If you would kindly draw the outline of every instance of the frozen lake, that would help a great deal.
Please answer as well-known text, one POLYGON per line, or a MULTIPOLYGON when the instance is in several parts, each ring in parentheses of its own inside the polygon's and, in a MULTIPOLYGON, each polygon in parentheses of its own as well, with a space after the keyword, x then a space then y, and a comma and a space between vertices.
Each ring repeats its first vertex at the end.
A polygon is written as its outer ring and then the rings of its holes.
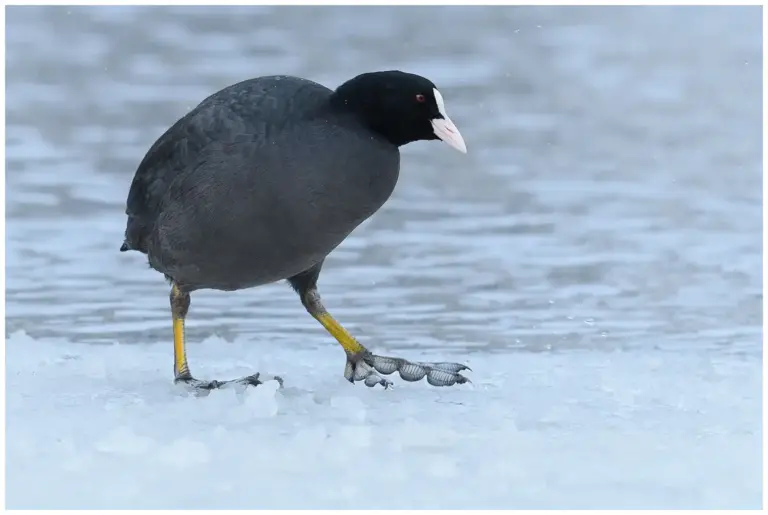
POLYGON ((759 508, 761 500, 761 280, 761 29, 759 8, 346 8, 13 8, 7 9, 6 388, 7 508, 759 508), (472 366, 472 385, 442 389, 400 381, 390 392, 344 382, 342 349, 307 313, 285 283, 237 293, 193 293, 187 331, 190 366, 202 378, 223 378, 258 371, 283 375, 287 386, 278 392, 272 383, 241 395, 221 390, 204 399, 188 398, 172 386, 172 343, 167 284, 138 253, 120 253, 127 188, 144 153, 165 128, 213 91, 244 78, 277 72, 305 76, 332 86, 366 70, 398 68, 426 75, 438 85, 470 151, 465 157, 438 143, 418 143, 405 148, 400 181, 391 201, 327 259, 319 286, 328 310, 373 351, 420 360, 457 360, 472 366))

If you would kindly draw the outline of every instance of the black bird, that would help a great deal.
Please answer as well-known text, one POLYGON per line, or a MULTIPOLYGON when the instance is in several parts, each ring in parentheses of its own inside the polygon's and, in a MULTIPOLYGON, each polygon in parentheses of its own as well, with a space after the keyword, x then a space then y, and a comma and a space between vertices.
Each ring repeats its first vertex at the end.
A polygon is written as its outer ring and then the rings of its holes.
POLYGON ((392 384, 380 376, 398 371, 405 381, 417 381, 425 377, 432 386, 447 386, 468 381, 459 373, 468 367, 457 363, 416 363, 397 358, 374 355, 349 334, 324 308, 316 285, 325 257, 390 197, 399 176, 400 146, 419 140, 441 140, 465 154, 465 142, 446 112, 442 96, 429 79, 399 71, 380 71, 359 75, 333 90, 306 79, 289 76, 266 76, 239 82, 213 94, 180 119, 153 144, 138 167, 127 198, 125 239, 120 251, 134 250, 147 254, 150 267, 164 274, 171 284, 170 299, 173 321, 175 383, 183 383, 202 393, 229 383, 260 384, 259 374, 231 381, 203 381, 193 378, 187 363, 183 325, 190 305, 190 293, 198 289, 239 290, 287 279, 308 312, 339 342, 348 356, 344 375, 350 382, 363 381, 369 386, 392 384))

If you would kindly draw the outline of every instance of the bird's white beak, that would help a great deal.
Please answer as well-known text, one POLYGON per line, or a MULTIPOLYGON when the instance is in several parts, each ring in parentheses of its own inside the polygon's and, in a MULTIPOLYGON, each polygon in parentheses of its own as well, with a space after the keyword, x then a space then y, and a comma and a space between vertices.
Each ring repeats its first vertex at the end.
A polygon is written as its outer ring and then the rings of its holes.
POLYGON ((431 121, 434 132, 437 137, 455 149, 463 153, 467 152, 466 145, 462 136, 456 126, 448 117, 442 119, 438 118, 431 121))
POLYGON ((439 113, 443 118, 434 118, 431 122, 435 135, 440 139, 455 149, 463 153, 467 152, 466 144, 458 129, 448 116, 446 112, 443 98, 440 92, 436 89, 433 90, 439 113))

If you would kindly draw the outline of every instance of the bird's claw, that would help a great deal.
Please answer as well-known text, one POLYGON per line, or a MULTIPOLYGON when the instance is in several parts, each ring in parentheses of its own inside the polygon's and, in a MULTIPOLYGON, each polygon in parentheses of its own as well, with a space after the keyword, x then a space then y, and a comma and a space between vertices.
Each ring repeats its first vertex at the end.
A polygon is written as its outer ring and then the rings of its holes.
POLYGON ((459 363, 443 362, 413 362, 400 358, 381 356, 368 353, 357 356, 350 356, 347 361, 344 374, 346 379, 353 383, 362 380, 367 386, 372 387, 380 383, 386 390, 394 384, 380 375, 387 375, 397 372, 403 380, 410 382, 416 382, 426 377, 428 383, 433 386, 451 386, 455 384, 463 384, 471 381, 459 373, 466 370, 472 370, 467 366, 459 363))
POLYGON ((347 361, 344 375, 346 379, 352 383, 360 381, 363 381, 366 386, 373 387, 380 384, 384 389, 388 389, 392 387, 393 383, 377 374, 373 367, 364 360, 361 359, 356 361, 350 360, 347 361))
POLYGON ((282 388, 284 381, 280 376, 275 376, 261 380, 261 374, 258 372, 249 376, 231 380, 220 381, 218 380, 205 381, 196 379, 190 376, 185 376, 177 377, 173 382, 177 384, 182 384, 190 391, 198 396, 207 396, 213 389, 223 389, 233 387, 247 388, 249 386, 255 387, 260 385, 269 380, 274 380, 278 382, 280 388, 282 388))

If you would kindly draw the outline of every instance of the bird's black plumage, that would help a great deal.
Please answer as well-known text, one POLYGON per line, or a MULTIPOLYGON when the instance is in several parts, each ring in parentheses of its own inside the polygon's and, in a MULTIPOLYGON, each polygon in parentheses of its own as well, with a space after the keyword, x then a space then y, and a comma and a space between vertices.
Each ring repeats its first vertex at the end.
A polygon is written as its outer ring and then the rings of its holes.
POLYGON ((239 82, 208 97, 169 128, 150 148, 137 170, 129 191, 126 208, 127 222, 122 250, 136 250, 148 255, 150 266, 170 279, 180 296, 201 288, 237 290, 288 278, 302 296, 301 285, 313 289, 324 258, 389 198, 398 180, 400 160, 399 146, 418 140, 444 139, 450 143, 456 127, 451 124, 441 131, 447 121, 439 92, 431 81, 419 76, 396 71, 362 74, 333 90, 309 80, 287 76, 262 77, 239 82))

